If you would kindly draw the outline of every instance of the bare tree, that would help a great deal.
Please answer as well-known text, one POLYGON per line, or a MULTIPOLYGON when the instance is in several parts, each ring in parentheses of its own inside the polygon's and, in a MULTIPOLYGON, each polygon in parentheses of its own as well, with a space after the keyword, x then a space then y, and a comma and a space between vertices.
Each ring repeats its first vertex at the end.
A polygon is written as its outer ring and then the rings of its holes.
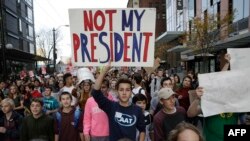
MULTIPOLYGON (((52 56, 53 58, 53 33, 52 29, 50 30, 51 29, 46 29, 42 28, 44 29, 39 30, 36 35, 37 35, 36 38, 36 45, 38 54, 46 58, 53 59, 52 56)), ((56 30, 55 33, 55 42, 58 43, 61 39, 62 41, 62 33, 61 35, 60 30, 56 30)), ((45 65, 48 65, 49 63, 49 61, 44 61, 45 65)))

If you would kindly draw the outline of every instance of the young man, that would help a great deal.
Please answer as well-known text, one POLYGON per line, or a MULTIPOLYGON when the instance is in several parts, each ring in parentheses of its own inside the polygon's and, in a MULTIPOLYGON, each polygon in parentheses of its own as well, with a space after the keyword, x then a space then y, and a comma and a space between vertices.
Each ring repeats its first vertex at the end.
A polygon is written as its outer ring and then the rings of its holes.
POLYGON ((7 98, 1 101, 2 108, 2 112, 4 113, 4 115, 0 117, 0 140, 3 141, 18 141, 20 137, 20 131, 22 116, 13 110, 15 106, 13 99, 7 98))
POLYGON ((159 68, 157 71, 157 76, 154 78, 152 80, 150 85, 151 89, 151 94, 150 92, 152 98, 153 96, 154 98, 155 93, 159 91, 161 87, 161 85, 160 84, 163 77, 163 69, 159 68))
MULTIPOLYGON (((203 130, 205 138, 206 141, 223 141, 224 139, 224 125, 236 125, 238 124, 238 120, 239 114, 237 113, 222 113, 217 115, 211 116, 204 118, 203 122, 204 122, 203 130)), ((200 114, 202 114, 201 103, 201 98, 204 93, 204 89, 201 87, 199 87, 196 89, 196 93, 197 97, 191 104, 187 112, 188 117, 194 117, 200 114)), ((231 58, 229 54, 225 54, 224 57, 225 61, 224 65, 221 70, 222 71, 226 71, 229 69, 230 63, 229 63, 231 58)))
MULTIPOLYGON (((66 73, 65 75, 64 73, 63 79, 64 83, 64 87, 60 90, 59 95, 63 92, 65 92, 65 91, 70 93, 72 95, 72 90, 75 88, 73 84, 73 78, 71 74, 70 73, 66 73)), ((78 106, 78 101, 76 97, 74 96, 72 96, 72 98, 71 106, 78 106)))
MULTIPOLYGON (((159 104, 158 92, 156 92, 154 96, 151 100, 150 103, 151 101, 150 106, 150 112, 153 116, 154 115, 163 107, 161 106, 163 105, 159 104)), ((173 84, 171 79, 169 78, 171 77, 164 77, 161 81, 161 88, 171 88, 171 89, 173 88, 173 84)))
POLYGON ((142 78, 141 74, 137 73, 136 72, 133 76, 133 83, 134 87, 132 91, 133 95, 140 94, 142 94, 146 96, 145 90, 141 87, 142 79, 142 78))
POLYGON ((8 89, 6 87, 6 83, 4 81, 0 81, 0 93, 3 93, 1 94, 5 96, 3 97, 7 97, 8 93, 8 89))
POLYGON ((132 94, 132 84, 130 80, 126 79, 122 79, 118 80, 116 89, 118 90, 118 96, 119 102, 114 102, 105 97, 102 93, 100 89, 101 89, 101 85, 106 73, 107 73, 110 68, 110 63, 108 66, 104 67, 103 71, 100 74, 94 86, 94 88, 92 92, 92 95, 94 99, 102 110, 107 113, 109 120, 110 137, 109 138, 110 141, 116 141, 122 138, 128 138, 132 140, 136 140, 136 129, 138 129, 140 133, 139 136, 139 141, 144 141, 145 135, 145 131, 144 116, 141 108, 133 104, 129 103, 129 100, 132 94))
POLYGON ((24 119, 22 123, 21 130, 21 141, 39 140, 46 141, 54 141, 54 133, 53 129, 54 125, 53 118, 49 117, 42 112, 43 107, 43 103, 42 100, 38 99, 34 99, 31 101, 31 105, 30 107, 32 115, 29 116, 25 118, 24 119))
POLYGON ((59 103, 58 103, 57 99, 51 96, 52 91, 52 87, 47 86, 45 89, 43 100, 44 105, 44 109, 43 109, 47 116, 48 115, 52 115, 57 112, 59 107, 59 103))
POLYGON ((55 129, 54 127, 55 133, 55 141, 83 141, 83 125, 82 123, 83 119, 81 111, 77 108, 71 106, 72 100, 72 96, 70 93, 66 92, 62 92, 59 98, 62 105, 62 107, 56 114, 55 129))
POLYGON ((185 120, 186 116, 186 113, 184 108, 175 106, 175 98, 174 94, 175 94, 171 88, 163 88, 159 91, 158 96, 159 100, 163 107, 154 117, 153 123, 154 125, 154 140, 156 141, 160 141, 167 140, 168 135, 171 130, 174 129, 177 124, 185 120))
MULTIPOLYGON (((132 103, 135 104, 141 108, 142 108, 142 109, 144 116, 144 122, 146 126, 145 139, 145 141, 150 141, 153 139, 150 136, 151 131, 150 127, 152 122, 153 117, 152 116, 147 110, 146 112, 147 97, 144 95, 142 94, 138 94, 134 96, 132 100, 132 103)), ((138 135, 138 130, 137 132, 137 137, 138 135)))

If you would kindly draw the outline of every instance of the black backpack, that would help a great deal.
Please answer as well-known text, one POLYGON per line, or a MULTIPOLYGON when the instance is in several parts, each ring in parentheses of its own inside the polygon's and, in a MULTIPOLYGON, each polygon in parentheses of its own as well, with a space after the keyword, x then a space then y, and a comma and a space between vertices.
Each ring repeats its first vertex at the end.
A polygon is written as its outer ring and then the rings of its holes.
POLYGON ((137 94, 143 94, 140 92, 144 89, 142 88, 140 88, 138 92, 139 93, 133 93, 132 91, 133 96, 135 96, 137 94))

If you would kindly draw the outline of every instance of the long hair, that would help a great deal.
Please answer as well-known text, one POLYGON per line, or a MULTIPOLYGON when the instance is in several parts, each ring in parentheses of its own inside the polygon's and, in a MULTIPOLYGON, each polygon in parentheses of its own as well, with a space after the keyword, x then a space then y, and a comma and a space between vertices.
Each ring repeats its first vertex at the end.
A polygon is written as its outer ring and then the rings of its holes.
POLYGON ((183 122, 179 123, 169 134, 168 139, 167 141, 177 141, 179 134, 186 130, 191 130, 196 133, 199 138, 199 141, 204 141, 204 139, 201 133, 198 128, 193 125, 189 123, 183 122))
MULTIPOLYGON (((12 85, 8 88, 12 89, 10 88, 14 88, 16 92, 15 93, 18 97, 19 93, 18 89, 16 85, 12 85)), ((14 93, 11 93, 9 90, 8 96, 9 98, 14 99, 14 93)))

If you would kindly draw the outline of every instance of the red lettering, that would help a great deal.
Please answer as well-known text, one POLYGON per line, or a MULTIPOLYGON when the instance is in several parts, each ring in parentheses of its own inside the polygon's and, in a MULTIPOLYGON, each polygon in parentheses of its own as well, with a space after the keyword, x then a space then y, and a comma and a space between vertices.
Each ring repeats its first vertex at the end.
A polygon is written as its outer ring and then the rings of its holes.
POLYGON ((97 59, 94 58, 94 50, 96 50, 96 46, 94 45, 95 41, 95 39, 94 38, 98 36, 98 33, 92 33, 90 34, 91 42, 91 61, 93 62, 97 62, 97 59))
POLYGON ((111 53, 110 51, 111 55, 111 63, 113 60, 113 33, 110 33, 110 47, 111 53))
POLYGON ((132 59, 128 58, 128 48, 131 46, 128 46, 128 37, 133 35, 131 34, 133 33, 124 33, 124 62, 130 62, 130 60, 132 59))
POLYGON ((150 36, 154 35, 150 32, 146 32, 142 34, 145 36, 145 44, 144 49, 143 62, 146 62, 147 61, 148 51, 150 36))
POLYGON ((89 11, 89 15, 88 16, 88 11, 84 11, 84 21, 83 19, 84 25, 84 30, 87 31, 93 31, 93 22, 92 15, 92 11, 89 11))
POLYGON ((117 12, 116 10, 106 10, 105 13, 107 13, 109 16, 109 30, 112 31, 113 31, 113 14, 117 12))
POLYGON ((99 10, 95 13, 94 18, 94 23, 95 29, 99 31, 103 30, 105 23, 105 17, 102 11, 99 10), (98 17, 102 18, 101 19, 100 22, 101 20, 101 24, 99 26, 97 22, 98 21, 98 17))
POLYGON ((77 62, 77 50, 79 49, 80 45, 80 39, 78 35, 74 33, 73 34, 73 42, 74 56, 74 61, 77 62))

